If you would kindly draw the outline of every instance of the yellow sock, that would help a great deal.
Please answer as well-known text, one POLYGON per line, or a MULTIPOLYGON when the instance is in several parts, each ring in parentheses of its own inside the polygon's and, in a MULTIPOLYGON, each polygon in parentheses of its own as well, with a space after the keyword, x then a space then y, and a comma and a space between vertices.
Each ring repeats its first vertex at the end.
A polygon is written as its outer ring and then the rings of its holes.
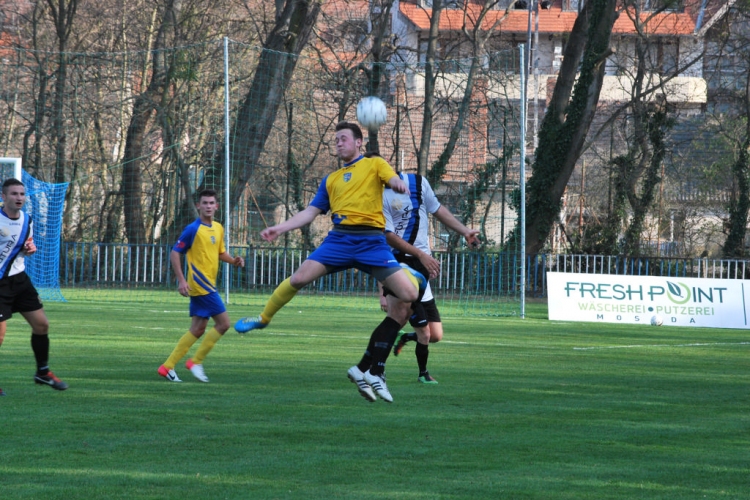
POLYGON ((189 331, 184 334, 178 342, 172 353, 164 363, 164 366, 168 369, 174 369, 175 366, 188 351, 197 340, 197 338, 189 331))
POLYGON ((194 364, 202 364, 204 359, 222 337, 222 336, 214 327, 210 331, 203 335, 201 344, 192 358, 194 364))
POLYGON ((276 288, 267 302, 266 306, 261 314, 261 318, 264 323, 269 323, 275 314, 285 305, 292 300, 298 291, 290 283, 290 278, 287 278, 276 288))

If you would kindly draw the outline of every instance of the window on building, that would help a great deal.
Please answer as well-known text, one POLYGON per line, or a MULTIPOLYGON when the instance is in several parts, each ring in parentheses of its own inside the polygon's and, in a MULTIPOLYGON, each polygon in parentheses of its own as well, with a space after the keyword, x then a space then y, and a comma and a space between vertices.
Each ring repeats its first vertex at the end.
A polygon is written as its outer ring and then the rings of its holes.
POLYGON ((676 12, 680 12, 684 11, 684 0, 643 0, 642 7, 643 10, 657 11, 660 10, 676 12))
POLYGON ((579 12, 582 8, 585 0, 563 0, 562 8, 566 11, 574 11, 579 12))
POLYGON ((649 54, 650 62, 654 71, 664 74, 668 74, 673 73, 677 70, 679 61, 679 54, 677 41, 670 39, 659 39, 651 44, 649 48, 649 54))

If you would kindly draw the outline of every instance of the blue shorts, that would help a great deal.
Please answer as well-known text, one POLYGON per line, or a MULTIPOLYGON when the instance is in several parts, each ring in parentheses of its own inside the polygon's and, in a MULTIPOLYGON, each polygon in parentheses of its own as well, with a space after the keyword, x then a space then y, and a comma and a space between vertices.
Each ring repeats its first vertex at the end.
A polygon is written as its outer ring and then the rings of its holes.
POLYGON ((191 296, 189 309, 190 317, 210 318, 220 314, 226 312, 225 306, 218 292, 212 292, 206 295, 191 296))
POLYGON ((330 231, 320 246, 307 258, 321 263, 328 267, 331 272, 352 268, 356 268, 368 274, 372 274, 372 268, 399 268, 400 264, 396 260, 382 233, 374 234, 361 234, 330 231))

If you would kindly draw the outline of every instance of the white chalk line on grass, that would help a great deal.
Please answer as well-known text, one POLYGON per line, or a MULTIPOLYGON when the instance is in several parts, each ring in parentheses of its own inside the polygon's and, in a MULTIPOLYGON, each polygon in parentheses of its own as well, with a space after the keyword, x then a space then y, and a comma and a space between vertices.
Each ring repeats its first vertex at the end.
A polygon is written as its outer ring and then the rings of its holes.
POLYGON ((750 342, 715 342, 713 343, 698 343, 676 344, 646 344, 624 345, 597 346, 583 347, 573 347, 574 350, 593 350, 616 349, 627 349, 650 348, 674 348, 697 347, 729 346, 737 346, 750 345, 750 342))

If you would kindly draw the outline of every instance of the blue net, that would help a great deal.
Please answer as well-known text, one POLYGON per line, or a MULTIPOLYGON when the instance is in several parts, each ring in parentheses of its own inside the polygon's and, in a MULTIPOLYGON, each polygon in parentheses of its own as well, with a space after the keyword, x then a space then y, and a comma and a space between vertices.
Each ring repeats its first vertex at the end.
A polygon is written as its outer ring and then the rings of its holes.
POLYGON ((26 270, 43 300, 54 301, 65 301, 60 289, 59 271, 60 267, 60 251, 64 201, 69 183, 53 184, 40 181, 23 170, 22 179, 26 189, 27 200, 24 210, 32 217, 34 241, 37 247, 37 252, 32 256, 26 259, 26 270))

